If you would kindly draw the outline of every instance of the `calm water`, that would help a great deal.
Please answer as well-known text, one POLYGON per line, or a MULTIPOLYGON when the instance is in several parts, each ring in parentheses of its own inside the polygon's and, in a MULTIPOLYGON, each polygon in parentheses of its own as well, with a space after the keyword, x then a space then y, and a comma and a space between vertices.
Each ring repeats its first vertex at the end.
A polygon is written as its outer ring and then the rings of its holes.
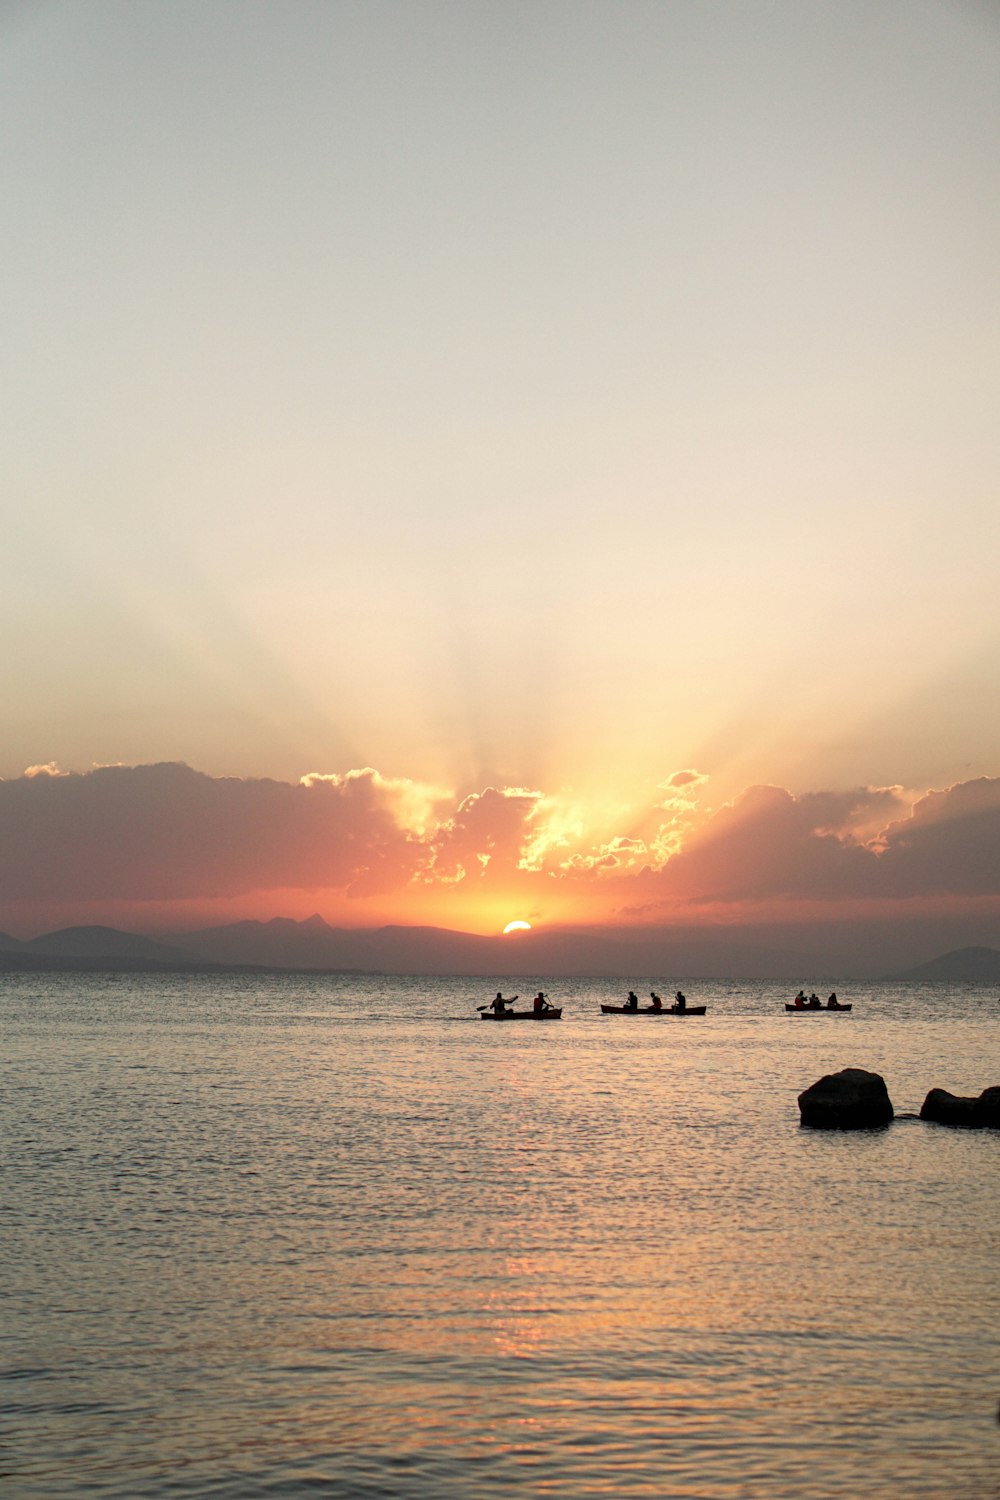
POLYGON ((1000 1082, 1000 1005, 983 989, 839 986, 852 1016, 786 1017, 781 986, 688 984, 689 1001, 711 1007, 704 1020, 600 1017, 598 1001, 623 995, 620 982, 546 983, 565 1008, 561 1024, 483 1025, 474 1011, 503 981, 22 976, 0 978, 2 1294, 0 1486, 6 1496, 287 1497, 696 1497, 700 1500, 999 1496, 1000 1133, 948 1131, 907 1119, 865 1136, 802 1132, 795 1095, 823 1073, 853 1064, 883 1073, 897 1111, 916 1111, 931 1085, 971 1093, 1000 1082))

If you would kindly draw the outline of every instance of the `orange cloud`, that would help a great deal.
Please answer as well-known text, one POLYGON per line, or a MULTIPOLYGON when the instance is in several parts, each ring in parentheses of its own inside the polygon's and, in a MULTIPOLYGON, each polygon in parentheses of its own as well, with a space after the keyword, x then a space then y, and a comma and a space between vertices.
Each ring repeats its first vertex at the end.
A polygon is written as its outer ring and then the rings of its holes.
POLYGON ((879 867, 885 893, 897 896, 917 894, 955 894, 975 896, 1000 893, 1000 778, 981 778, 927 794, 916 802, 909 817, 890 824, 882 837, 879 867))
POLYGON ((611 872, 619 874, 630 869, 642 869, 648 867, 650 855, 649 846, 642 839, 617 837, 597 846, 592 852, 577 852, 563 863, 562 870, 569 873, 580 873, 595 872, 599 874, 611 872))
POLYGON ((691 786, 702 785, 708 778, 704 774, 692 769, 676 772, 660 785, 663 790, 671 790, 691 786))
POLYGON ((340 774, 310 773, 299 782, 211 777, 178 762, 63 774, 50 765, 0 785, 0 899, 8 910, 90 903, 224 903, 252 896, 258 912, 272 899, 286 912, 296 891, 358 902, 359 920, 376 911, 382 920, 432 920, 485 926, 514 914, 553 920, 699 920, 699 914, 768 905, 787 911, 912 899, 968 901, 1000 897, 1000 779, 984 778, 921 794, 890 787, 795 795, 777 786, 755 786, 713 813, 700 813, 696 800, 707 778, 694 771, 677 772, 651 790, 646 806, 623 817, 628 826, 615 833, 586 827, 586 808, 532 789, 491 787, 464 797, 365 768, 340 774))
POLYGON ((541 799, 539 793, 523 789, 498 789, 490 787, 464 798, 453 816, 442 824, 431 841, 431 861, 426 877, 452 883, 459 880, 488 877, 492 880, 517 870, 532 836, 531 826, 541 799))
POLYGON ((895 787, 806 794, 798 797, 779 787, 757 785, 718 811, 658 870, 644 872, 646 892, 658 891, 663 901, 720 902, 772 900, 815 901, 898 899, 912 896, 1000 894, 1000 779, 984 778, 918 797, 895 787))
POLYGON ((68 776, 37 775, 0 783, 0 898, 8 900, 123 897, 140 900, 227 896, 257 889, 343 887, 361 896, 404 885, 428 859, 426 847, 398 821, 398 790, 371 771, 293 785, 277 781, 212 778, 177 762, 134 767, 111 766, 68 776))

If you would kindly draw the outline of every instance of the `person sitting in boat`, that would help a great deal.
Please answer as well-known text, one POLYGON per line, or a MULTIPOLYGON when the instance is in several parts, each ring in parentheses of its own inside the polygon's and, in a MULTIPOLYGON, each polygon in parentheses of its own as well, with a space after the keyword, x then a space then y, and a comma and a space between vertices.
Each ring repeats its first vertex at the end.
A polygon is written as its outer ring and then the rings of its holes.
POLYGON ((542 1012, 551 1008, 550 1004, 545 996, 543 992, 538 992, 533 1001, 533 1009, 536 1014, 542 1012))
POLYGON ((686 1008, 686 997, 679 989, 675 995, 675 1009, 679 1011, 684 1011, 686 1008))
POLYGON ((650 997, 652 1004, 652 1009, 658 1011, 662 1009, 662 1001, 660 996, 654 992, 650 992, 650 997))
POLYGON ((809 998, 808 1004, 810 1008, 821 1008, 821 1003, 817 994, 816 993, 812 993, 809 998))
MULTIPOLYGON (((496 1014, 503 1014, 507 1012, 507 1007, 508 1003, 503 996, 501 992, 497 992, 495 998, 490 1007, 496 1014)), ((517 997, 512 997, 510 1003, 512 1006, 517 997)))
POLYGON ((629 991, 626 1003, 626 1008, 634 1010, 638 1008, 638 998, 635 992, 629 991))
POLYGON ((793 1002, 796 1008, 805 1008, 807 1004, 807 998, 804 992, 801 988, 795 997, 793 1002))
POLYGON ((839 1009, 839 1003, 835 992, 831 993, 827 1001, 827 1008, 835 1009, 839 1009))

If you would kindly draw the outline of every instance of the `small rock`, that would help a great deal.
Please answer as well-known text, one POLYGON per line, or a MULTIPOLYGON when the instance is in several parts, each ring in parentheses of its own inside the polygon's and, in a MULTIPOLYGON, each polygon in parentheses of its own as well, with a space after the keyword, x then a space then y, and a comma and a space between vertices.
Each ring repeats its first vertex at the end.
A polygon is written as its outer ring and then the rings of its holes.
POLYGON ((920 1111, 920 1119, 960 1128, 1000 1128, 1000 1088, 992 1087, 985 1090, 978 1096, 956 1096, 943 1089, 932 1089, 926 1097, 920 1111))
POLYGON ((846 1130, 880 1128, 893 1121, 894 1112, 884 1079, 879 1075, 852 1067, 823 1077, 798 1096, 801 1124, 813 1128, 846 1130))
POLYGON ((977 1099, 971 1096, 956 1096, 943 1089, 935 1088, 927 1094, 920 1111, 920 1119, 962 1128, 974 1128, 975 1122, 973 1117, 977 1099))
POLYGON ((976 1112, 978 1126, 987 1128, 1000 1129, 1000 1087, 989 1087, 982 1092, 978 1098, 976 1112))

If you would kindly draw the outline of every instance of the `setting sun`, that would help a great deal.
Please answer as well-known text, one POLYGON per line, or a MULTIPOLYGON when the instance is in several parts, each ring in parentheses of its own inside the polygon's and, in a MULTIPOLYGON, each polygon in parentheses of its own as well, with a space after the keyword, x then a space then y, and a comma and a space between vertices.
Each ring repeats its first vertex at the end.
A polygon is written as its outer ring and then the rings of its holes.
POLYGON ((506 925, 503 930, 503 934, 506 935, 515 931, 524 931, 531 930, 531 924, 522 920, 513 920, 506 925))

